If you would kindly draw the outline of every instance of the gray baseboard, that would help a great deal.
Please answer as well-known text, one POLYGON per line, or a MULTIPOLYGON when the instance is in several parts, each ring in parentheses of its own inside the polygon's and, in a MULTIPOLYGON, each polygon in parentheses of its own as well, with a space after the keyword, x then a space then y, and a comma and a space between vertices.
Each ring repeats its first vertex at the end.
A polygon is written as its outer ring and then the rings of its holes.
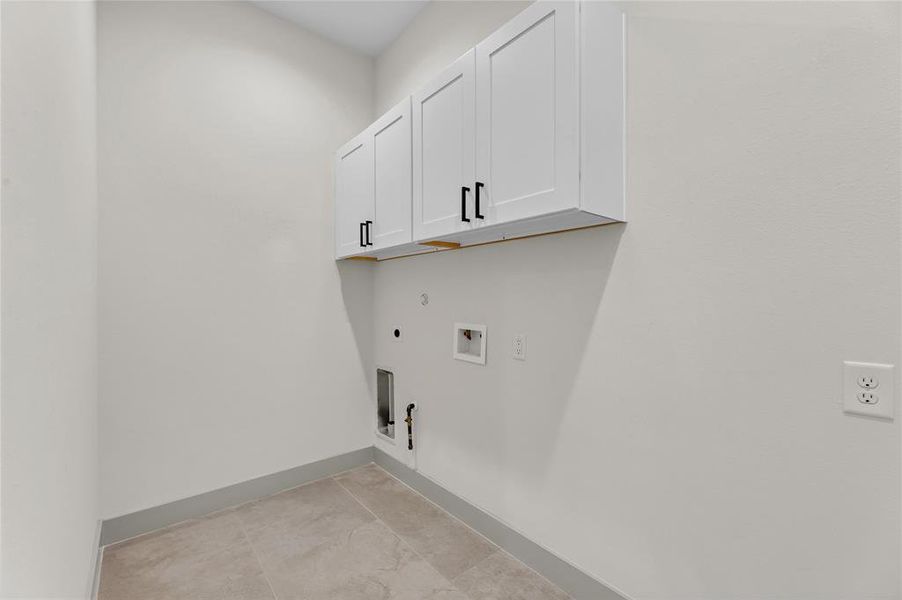
POLYGON ((102 521, 98 520, 96 525, 93 543, 93 548, 95 549, 88 587, 88 594, 87 598, 91 600, 97 600, 99 592, 99 585, 100 567, 102 559, 102 552, 103 548, 100 543, 102 528, 102 521))
POLYGON ((98 600, 100 588, 100 577, 104 547, 99 545, 98 544, 93 572, 93 583, 91 591, 88 597, 91 600, 98 600))
POLYGON ((99 545, 104 546, 190 519, 200 517, 215 511, 244 503, 373 462, 373 447, 365 448, 229 486, 191 497, 103 521, 99 545))
MULTIPOLYGON (((430 479, 413 470, 382 451, 372 446, 351 452, 162 505, 103 521, 100 533, 99 547, 105 546, 180 522, 244 503, 374 462, 406 484, 529 566, 568 593, 576 600, 627 600, 627 597, 582 571, 519 533, 489 514, 445 489, 430 479)), ((98 554, 97 574, 100 567, 98 554)))
POLYGON ((374 461, 391 474, 439 506, 548 579, 577 600, 627 600, 626 597, 525 537, 487 513, 445 489, 433 481, 408 467, 379 449, 374 448, 374 461))

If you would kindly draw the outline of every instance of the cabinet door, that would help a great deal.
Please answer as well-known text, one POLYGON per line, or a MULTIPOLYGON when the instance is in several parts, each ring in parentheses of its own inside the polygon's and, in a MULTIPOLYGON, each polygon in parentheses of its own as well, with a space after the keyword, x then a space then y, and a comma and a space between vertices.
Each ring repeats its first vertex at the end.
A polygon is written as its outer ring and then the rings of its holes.
POLYGON ((413 219, 414 239, 420 241, 431 240, 471 228, 477 220, 473 211, 474 163, 474 120, 475 98, 474 76, 475 72, 474 51, 471 50, 446 69, 426 87, 412 97, 413 163, 413 219))
POLYGON ((411 242, 411 127, 410 123, 411 111, 410 97, 408 97, 373 124, 368 131, 372 131, 372 142, 374 165, 374 192, 375 216, 372 228, 372 241, 376 250, 411 242))
POLYGON ((338 258, 366 252, 370 247, 366 247, 365 222, 373 219, 373 168, 372 147, 368 133, 364 133, 348 143, 337 153, 335 171, 335 224, 336 254, 338 258))
POLYGON ((579 206, 579 110, 577 24, 579 6, 574 2, 545 2, 540 0, 527 8, 476 47, 476 99, 477 180, 484 184, 481 193, 489 223, 502 223, 541 215, 579 206))

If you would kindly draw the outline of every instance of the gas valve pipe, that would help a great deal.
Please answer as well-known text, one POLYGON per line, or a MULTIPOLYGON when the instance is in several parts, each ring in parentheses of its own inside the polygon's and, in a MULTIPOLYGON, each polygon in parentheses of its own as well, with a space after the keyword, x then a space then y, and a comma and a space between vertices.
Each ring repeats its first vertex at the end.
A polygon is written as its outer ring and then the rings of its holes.
POLYGON ((407 416, 405 420, 407 425, 408 439, 408 449, 412 451, 413 447, 412 424, 413 423, 412 412, 416 408, 415 404, 411 403, 406 407, 406 412, 407 416))

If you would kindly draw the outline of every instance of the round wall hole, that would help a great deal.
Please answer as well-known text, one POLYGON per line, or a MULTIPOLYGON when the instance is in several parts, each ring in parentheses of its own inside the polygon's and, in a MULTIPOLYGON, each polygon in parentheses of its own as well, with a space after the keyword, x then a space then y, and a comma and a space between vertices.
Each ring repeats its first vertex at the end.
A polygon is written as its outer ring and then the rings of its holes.
POLYGON ((400 330, 401 329, 396 328, 393 330, 393 334, 395 338, 400 338, 401 333, 400 330))

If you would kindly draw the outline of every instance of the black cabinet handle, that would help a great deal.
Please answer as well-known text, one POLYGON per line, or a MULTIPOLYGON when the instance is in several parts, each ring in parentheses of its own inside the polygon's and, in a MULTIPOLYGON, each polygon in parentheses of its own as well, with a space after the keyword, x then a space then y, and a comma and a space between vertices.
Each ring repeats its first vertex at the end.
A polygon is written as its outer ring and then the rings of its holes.
POLYGON ((463 186, 461 189, 461 218, 462 222, 470 222, 470 219, 466 215, 466 194, 470 191, 470 187, 463 186))
POLYGON ((475 217, 478 219, 484 219, 484 215, 480 214, 480 189, 484 187, 483 183, 477 181, 475 184, 475 217))
POLYGON ((364 232, 363 234, 364 227, 364 223, 362 222, 360 223, 359 224, 359 239, 360 247, 366 247, 366 244, 364 242, 364 232))
POLYGON ((365 221, 366 235, 366 246, 372 246, 373 242, 371 240, 371 227, 374 221, 367 220, 365 221))

